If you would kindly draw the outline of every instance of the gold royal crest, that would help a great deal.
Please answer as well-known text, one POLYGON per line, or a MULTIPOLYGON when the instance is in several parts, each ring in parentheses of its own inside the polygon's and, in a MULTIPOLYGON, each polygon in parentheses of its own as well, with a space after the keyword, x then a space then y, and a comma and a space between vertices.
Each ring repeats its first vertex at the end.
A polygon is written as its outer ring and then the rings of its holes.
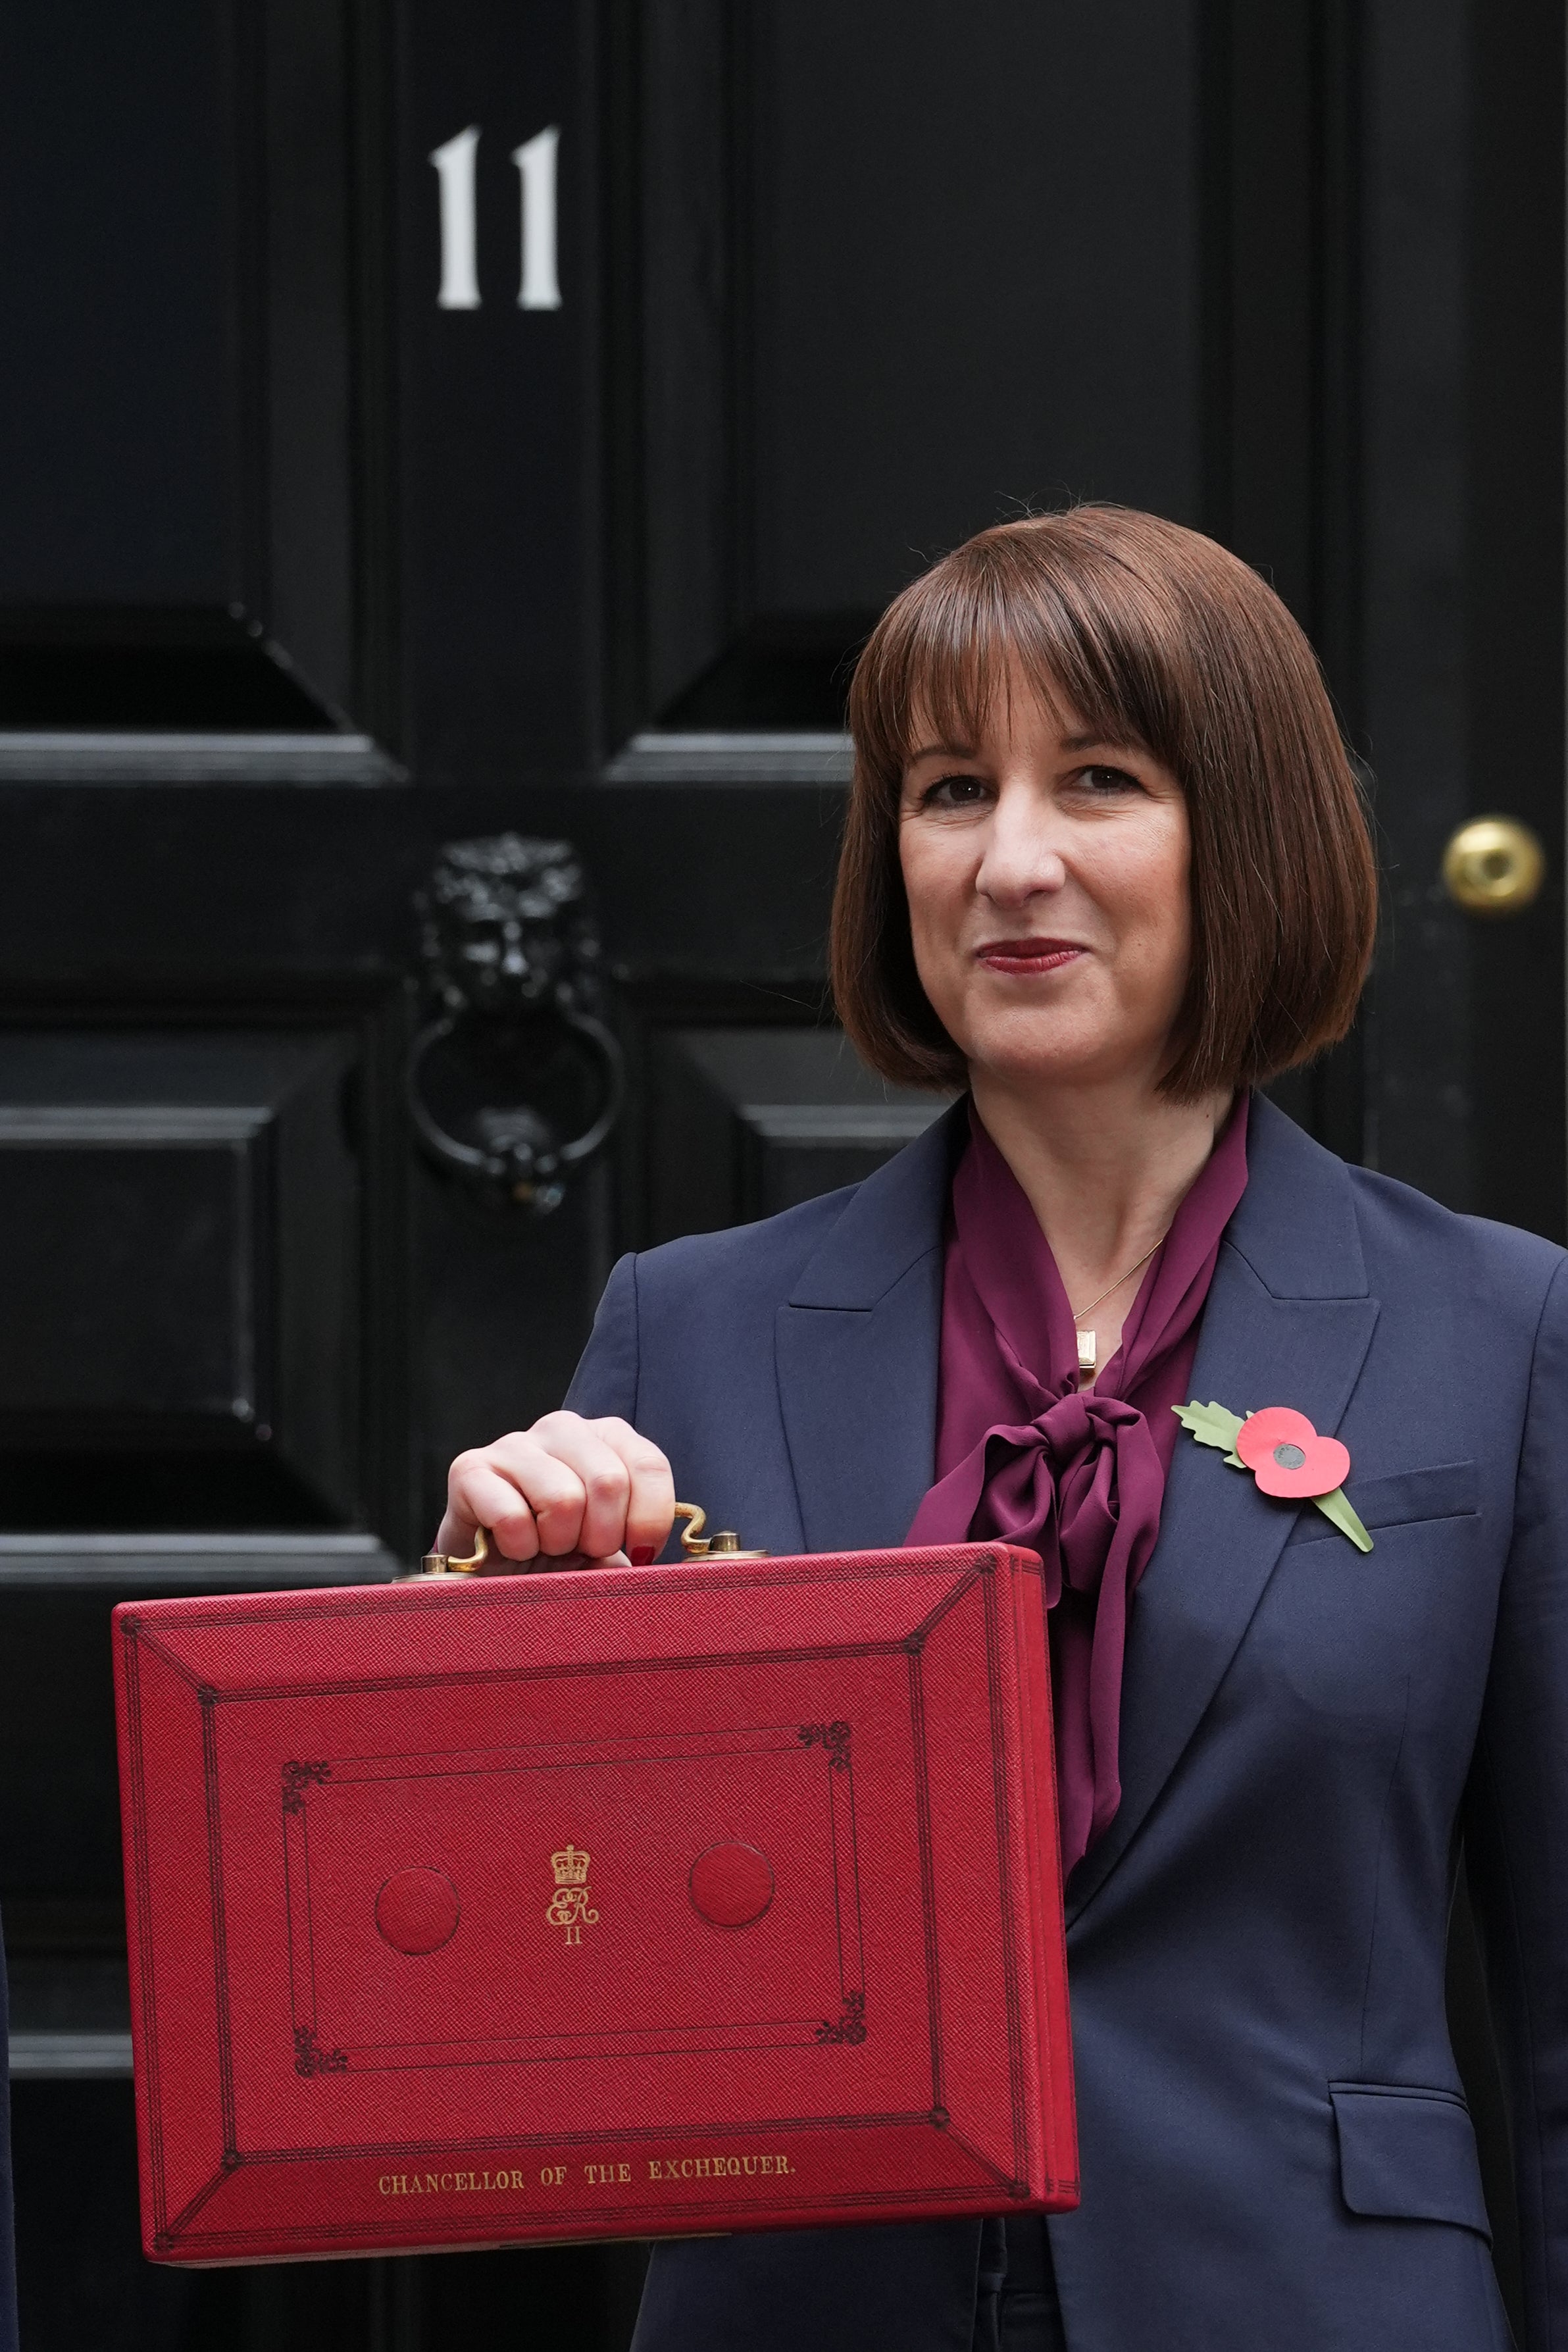
POLYGON ((545 1914, 548 1923, 563 1929, 567 1946, 580 1945, 582 1926, 597 1923, 599 1912, 591 1906, 588 1878, 591 1861, 590 1853, 569 1844, 550 1856, 556 1890, 545 1914))

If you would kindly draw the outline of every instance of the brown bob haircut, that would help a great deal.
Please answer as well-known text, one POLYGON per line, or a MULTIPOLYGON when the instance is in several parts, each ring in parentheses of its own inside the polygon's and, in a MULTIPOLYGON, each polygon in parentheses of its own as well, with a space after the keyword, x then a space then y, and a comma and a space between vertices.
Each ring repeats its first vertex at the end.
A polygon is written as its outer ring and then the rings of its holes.
POLYGON ((1377 881, 1366 809, 1311 646, 1279 598, 1256 572, 1207 537, 1146 513, 1095 504, 986 530, 947 555, 898 595, 876 626, 857 663, 849 702, 855 762, 832 919, 831 972, 840 1016, 863 1057, 888 1079, 923 1087, 963 1086, 965 1059, 935 1014, 916 975, 898 845, 903 771, 919 722, 958 749, 978 747, 989 712, 1016 677, 1110 743, 1141 747, 1172 772, 1184 790, 1191 839, 1192 965, 1163 1089, 1177 1100, 1264 1081, 1341 1039, 1351 1025, 1374 947, 1377 881))

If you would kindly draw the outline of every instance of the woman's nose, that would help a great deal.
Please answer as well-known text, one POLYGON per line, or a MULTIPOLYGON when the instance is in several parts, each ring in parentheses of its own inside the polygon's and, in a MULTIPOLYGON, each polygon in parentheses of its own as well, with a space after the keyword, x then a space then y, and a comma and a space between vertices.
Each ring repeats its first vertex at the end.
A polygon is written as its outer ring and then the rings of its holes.
POLYGON ((977 879, 977 890, 998 905, 1015 906, 1034 896, 1060 891, 1066 879, 1066 864, 1051 838, 1052 829, 1045 812, 1018 803, 1004 793, 995 811, 977 879))

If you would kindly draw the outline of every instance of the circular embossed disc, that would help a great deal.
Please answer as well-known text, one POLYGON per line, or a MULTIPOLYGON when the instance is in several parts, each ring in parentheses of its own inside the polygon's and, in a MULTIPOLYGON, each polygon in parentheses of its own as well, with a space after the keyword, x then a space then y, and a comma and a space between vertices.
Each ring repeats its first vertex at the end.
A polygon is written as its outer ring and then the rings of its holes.
POLYGON ((761 1917, 770 1904, 774 1890, 773 1874, 766 1856, 754 1847, 737 1842, 716 1844, 699 1855, 691 1867, 689 1885, 692 1902, 698 1914, 714 1926, 727 1928, 745 1927, 761 1917))
POLYGON ((433 1952, 444 1945, 455 1932, 461 1915, 457 1892, 453 1881, 442 1871, 422 1867, 404 1869, 389 1877, 380 1889, 375 1906, 376 1927, 385 1942, 404 1954, 416 1955, 433 1952))

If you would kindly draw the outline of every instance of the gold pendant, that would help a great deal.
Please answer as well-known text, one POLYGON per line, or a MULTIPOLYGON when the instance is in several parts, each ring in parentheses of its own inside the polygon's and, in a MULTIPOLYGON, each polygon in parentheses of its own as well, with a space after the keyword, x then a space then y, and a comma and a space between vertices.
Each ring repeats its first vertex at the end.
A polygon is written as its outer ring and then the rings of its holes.
POLYGON ((1087 1331, 1080 1329, 1076 1334, 1078 1348, 1078 1363, 1080 1371, 1092 1373, 1096 1368, 1096 1335, 1092 1330, 1087 1331))

